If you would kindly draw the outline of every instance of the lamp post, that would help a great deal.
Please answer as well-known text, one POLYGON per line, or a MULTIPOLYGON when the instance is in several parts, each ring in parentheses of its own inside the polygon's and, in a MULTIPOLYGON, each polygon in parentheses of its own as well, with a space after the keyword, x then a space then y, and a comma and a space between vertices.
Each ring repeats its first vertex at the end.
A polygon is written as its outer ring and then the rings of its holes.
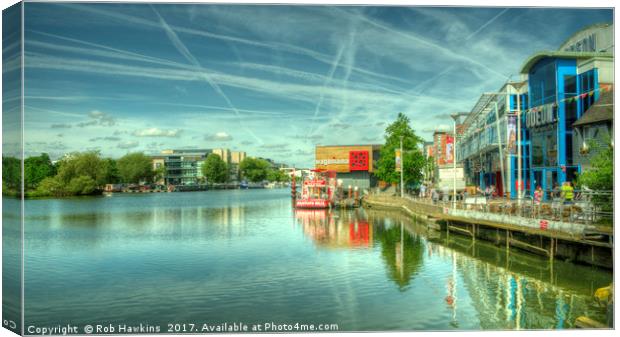
POLYGON ((470 113, 461 112, 459 113, 455 113, 450 115, 452 118, 454 123, 453 134, 453 175, 453 207, 455 210, 456 206, 456 198, 457 194, 456 189, 456 157, 457 141, 457 137, 456 126, 460 116, 466 116, 470 113))
POLYGON ((400 137, 400 194, 401 198, 404 198, 404 163, 403 144, 403 140, 404 136, 402 134, 400 137))

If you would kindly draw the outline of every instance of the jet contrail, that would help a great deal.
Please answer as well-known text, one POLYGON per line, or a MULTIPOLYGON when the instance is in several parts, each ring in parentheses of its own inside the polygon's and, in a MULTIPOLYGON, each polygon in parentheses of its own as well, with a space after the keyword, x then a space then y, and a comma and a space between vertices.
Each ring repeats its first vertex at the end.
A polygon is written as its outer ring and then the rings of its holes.
POLYGON ((510 9, 508 8, 506 8, 498 14, 492 18, 467 37, 466 36, 465 41, 469 40, 471 38, 477 34, 486 27, 493 22, 502 15, 510 9))
POLYGON ((153 10, 159 18, 159 20, 169 39, 178 51, 199 71, 202 78, 206 80, 211 87, 225 100, 230 109, 234 111, 235 115, 239 117, 240 123, 248 134, 250 134, 257 142, 262 143, 262 140, 258 137, 249 129, 243 125, 243 121, 237 108, 232 103, 228 96, 224 93, 216 82, 212 80, 202 67, 199 62, 191 53, 175 32, 167 23, 154 7, 151 6, 153 10))

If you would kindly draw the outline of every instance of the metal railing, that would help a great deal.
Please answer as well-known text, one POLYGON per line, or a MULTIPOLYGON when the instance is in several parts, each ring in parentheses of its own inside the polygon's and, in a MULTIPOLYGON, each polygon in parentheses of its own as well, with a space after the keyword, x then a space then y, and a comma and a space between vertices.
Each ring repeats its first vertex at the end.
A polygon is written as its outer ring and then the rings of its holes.
POLYGON ((464 197, 458 196, 455 204, 450 195, 446 198, 441 196, 435 200, 430 196, 421 197, 417 194, 407 194, 406 198, 413 201, 431 204, 449 208, 455 207, 462 210, 471 210, 497 214, 517 216, 532 219, 551 220, 590 225, 613 226, 613 191, 574 190, 571 202, 558 195, 551 196, 539 202, 529 195, 522 198, 520 204, 518 200, 498 197, 486 197, 478 195, 464 197))

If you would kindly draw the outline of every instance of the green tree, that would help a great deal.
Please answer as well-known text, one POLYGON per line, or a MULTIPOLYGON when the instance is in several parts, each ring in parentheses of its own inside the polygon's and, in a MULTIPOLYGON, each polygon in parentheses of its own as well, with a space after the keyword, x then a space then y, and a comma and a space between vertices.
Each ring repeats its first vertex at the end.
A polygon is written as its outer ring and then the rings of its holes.
POLYGON ((126 155, 117 160, 116 165, 121 181, 125 183, 139 183, 142 181, 151 181, 154 175, 151 158, 140 152, 126 154, 126 155))
POLYGON ((105 183, 116 184, 114 183, 119 183, 121 179, 120 176, 119 169, 118 171, 117 163, 114 159, 110 158, 106 158, 105 160, 104 158, 105 167, 106 171, 104 181, 105 179, 105 183))
POLYGON ((223 183, 228 181, 229 177, 229 166, 219 155, 215 154, 209 154, 205 160, 202 166, 202 173, 206 178, 208 183, 223 183))
POLYGON ((72 178, 67 187, 68 192, 73 195, 86 195, 93 194, 97 188, 95 181, 91 177, 87 176, 79 176, 79 177, 72 178))
POLYGON ((398 183, 400 180, 400 172, 396 172, 395 167, 395 150, 400 148, 400 137, 403 136, 403 163, 404 173, 403 178, 406 184, 415 184, 421 181, 423 174, 423 169, 426 163, 423 153, 419 148, 419 144, 423 141, 416 135, 414 131, 410 126, 410 119, 400 112, 397 119, 386 128, 385 141, 380 153, 380 157, 376 164, 375 173, 378 178, 389 183, 398 183))
POLYGON ((270 163, 262 159, 247 157, 240 164, 240 169, 243 176, 252 182, 259 182, 264 181, 267 177, 268 172, 271 167, 270 163))
POLYGON ((52 163, 48 154, 44 153, 39 156, 29 157, 24 160, 24 167, 25 189, 35 189, 41 181, 45 178, 53 176, 57 173, 54 165, 52 163))
POLYGON ((99 151, 89 151, 85 152, 77 152, 69 154, 58 163, 58 166, 56 178, 63 184, 69 184, 73 178, 84 176, 90 177, 95 183, 97 187, 103 186, 106 182, 106 177, 108 173, 106 162, 100 155, 99 151))
POLYGON ((613 191, 613 162, 614 158, 613 151, 613 147, 609 145, 598 145, 593 142, 590 146, 591 150, 598 151, 598 153, 591 159, 591 168, 580 174, 577 180, 577 186, 586 186, 591 189, 596 190, 613 191))
POLYGON ((54 177, 48 177, 43 179, 38 186, 35 192, 30 195, 35 196, 53 196, 60 197, 67 196, 71 194, 68 189, 66 184, 60 181, 60 179, 56 176, 54 177))
POLYGON ((2 173, 3 193, 8 193, 11 191, 15 191, 21 188, 21 163, 19 159, 15 157, 3 156, 2 159, 2 173))
POLYGON ((268 170, 266 178, 269 182, 286 182, 290 180, 290 178, 287 174, 282 171, 281 170, 272 168, 268 170))

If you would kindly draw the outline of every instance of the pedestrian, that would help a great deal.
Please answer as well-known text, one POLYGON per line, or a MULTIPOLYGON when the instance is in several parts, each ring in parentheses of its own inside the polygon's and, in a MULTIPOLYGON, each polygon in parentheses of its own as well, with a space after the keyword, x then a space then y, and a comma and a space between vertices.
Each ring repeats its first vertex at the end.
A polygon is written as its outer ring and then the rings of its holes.
POLYGON ((538 185, 535 191, 534 196, 534 201, 535 205, 539 206, 543 197, 543 191, 540 185, 538 185))
POLYGON ((553 187, 552 194, 552 198, 555 199, 560 197, 560 190, 559 186, 557 182, 554 182, 553 187))
POLYGON ((431 195, 433 204, 435 204, 437 203, 439 199, 439 195, 436 188, 434 186, 431 190, 431 195))
POLYGON ((561 195, 565 204, 572 204, 573 198, 573 194, 574 190, 570 181, 565 181, 567 182, 564 182, 562 187, 561 190, 561 195))
POLYGON ((426 188, 425 184, 422 184, 420 187, 419 197, 422 198, 424 198, 426 193, 426 188))

